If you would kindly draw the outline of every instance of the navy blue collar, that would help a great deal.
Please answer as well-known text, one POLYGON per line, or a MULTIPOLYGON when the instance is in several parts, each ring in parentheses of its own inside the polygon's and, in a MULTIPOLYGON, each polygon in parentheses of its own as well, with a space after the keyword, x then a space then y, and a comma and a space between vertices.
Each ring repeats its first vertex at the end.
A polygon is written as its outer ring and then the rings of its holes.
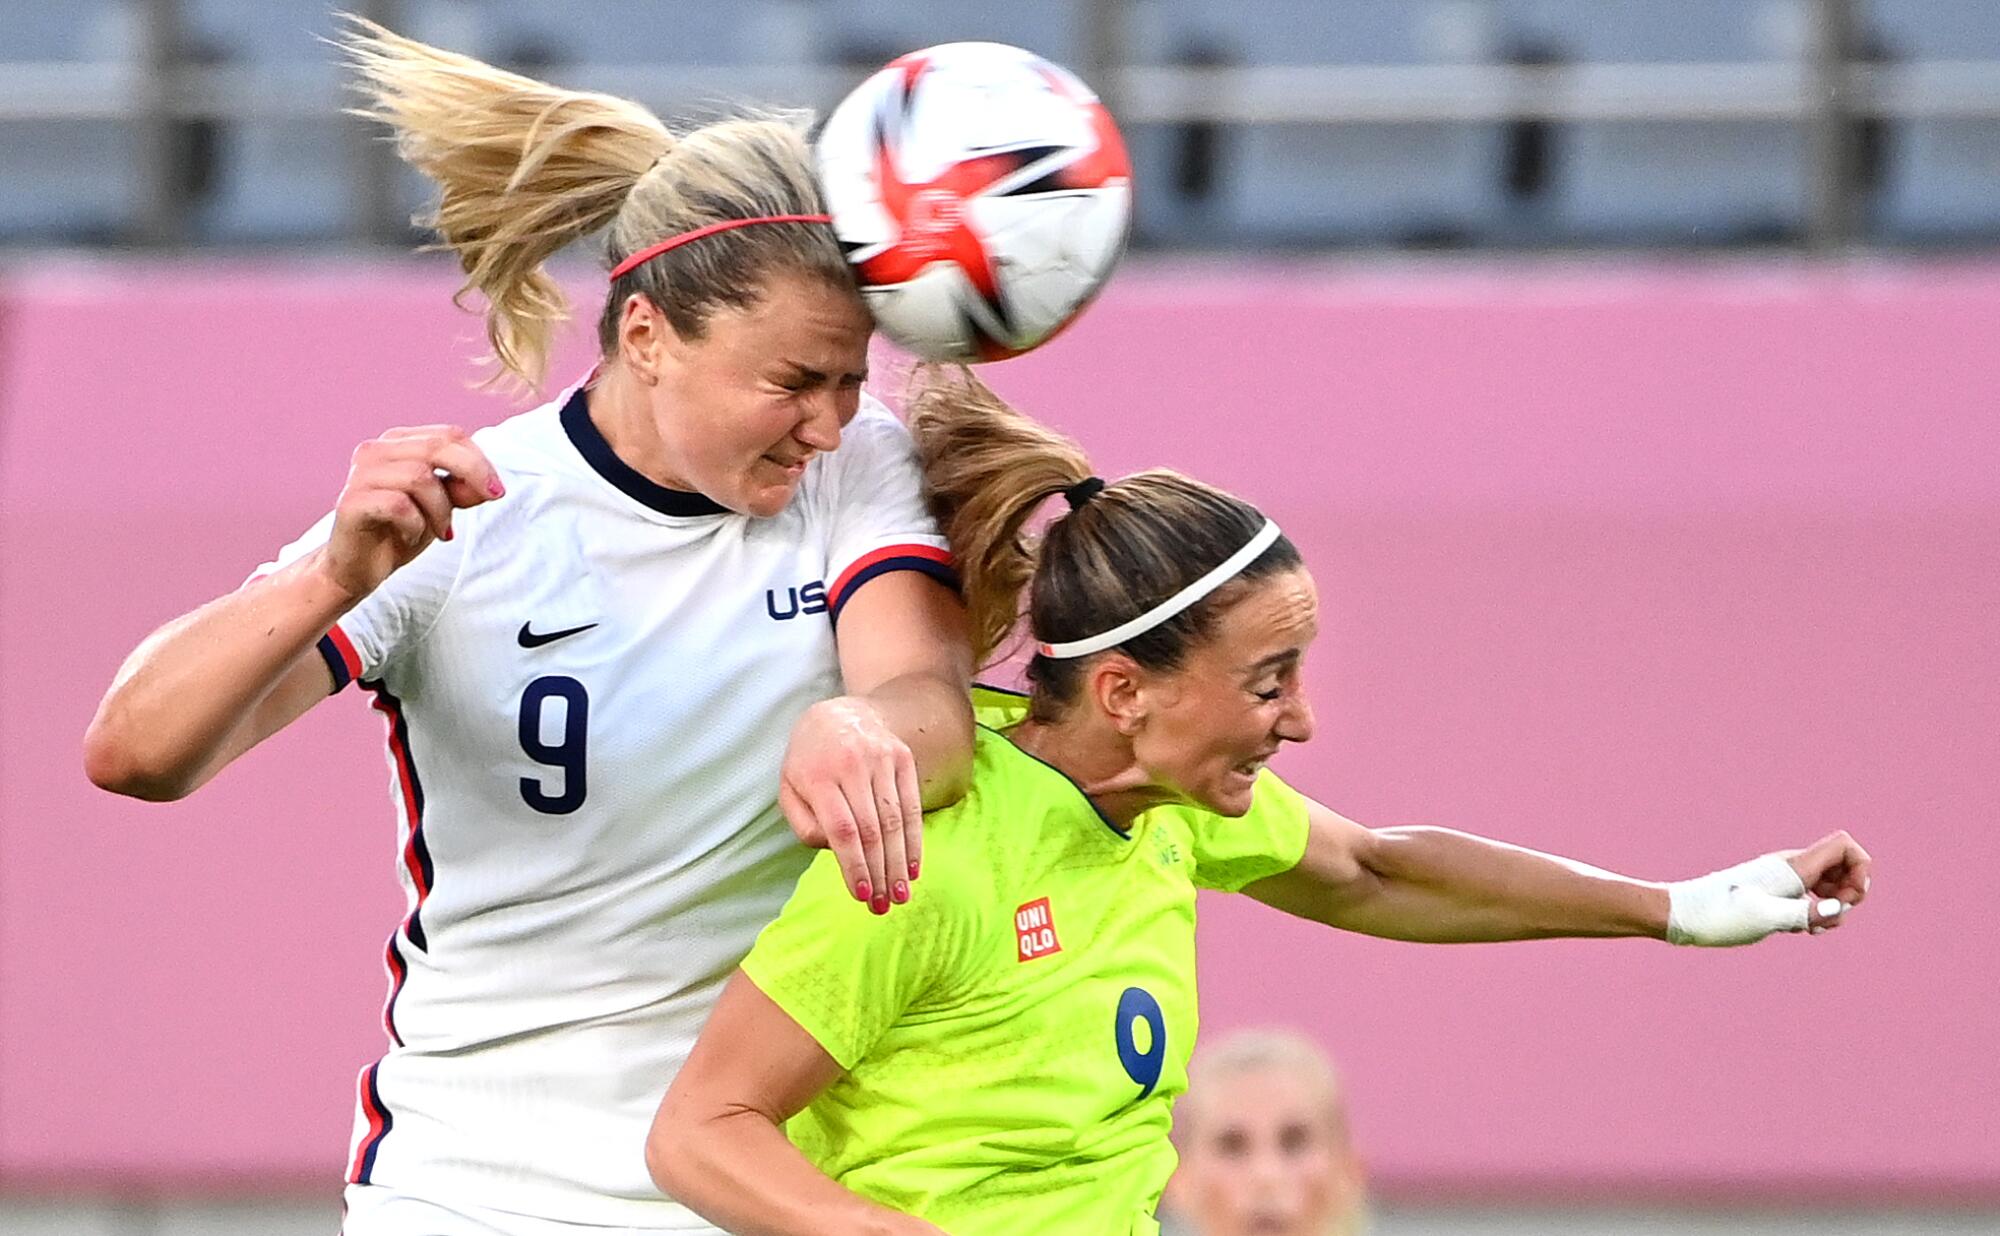
POLYGON ((606 480, 636 501, 665 515, 687 517, 730 514, 730 510, 700 493, 671 489, 650 480, 619 458, 590 418, 585 388, 579 387, 560 411, 560 419, 567 436, 586 462, 606 480))

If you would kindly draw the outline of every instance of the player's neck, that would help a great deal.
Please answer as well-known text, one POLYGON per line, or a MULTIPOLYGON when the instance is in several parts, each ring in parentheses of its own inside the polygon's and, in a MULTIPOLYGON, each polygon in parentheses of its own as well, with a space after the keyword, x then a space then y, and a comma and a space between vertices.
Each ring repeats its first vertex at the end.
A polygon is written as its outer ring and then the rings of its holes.
POLYGON ((1134 759, 1131 742, 1094 718, 1066 719, 1052 722, 1024 721, 1008 732, 1008 736, 1021 750, 1062 773, 1088 797, 1102 815, 1121 829, 1128 829, 1140 814, 1151 808, 1180 800, 1171 790, 1156 784, 1134 759))
POLYGON ((640 475, 670 490, 694 492, 672 459, 654 421, 646 387, 623 365, 607 363, 586 396, 590 419, 616 456, 640 475))

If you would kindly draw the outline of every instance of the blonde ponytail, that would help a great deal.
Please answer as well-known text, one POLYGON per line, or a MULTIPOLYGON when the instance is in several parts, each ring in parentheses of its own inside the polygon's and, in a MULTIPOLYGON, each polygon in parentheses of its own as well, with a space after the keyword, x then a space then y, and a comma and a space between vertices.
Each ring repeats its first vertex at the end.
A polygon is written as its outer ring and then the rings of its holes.
POLYGON ((563 89, 404 37, 360 17, 347 16, 349 29, 338 38, 366 104, 353 111, 394 128, 401 156, 442 188, 436 211, 422 219, 458 257, 467 277, 454 300, 476 291, 486 299, 486 335, 502 371, 533 387, 543 378, 553 327, 569 316, 567 301, 542 264, 558 250, 614 221, 638 182, 674 147, 676 138, 648 108, 614 96, 563 89))
POLYGON ((1035 551, 1023 537, 1024 524, 1044 501, 1092 475, 1089 460, 1077 443, 1015 411, 966 368, 919 367, 905 408, 920 460, 930 509, 952 548, 968 609, 975 656, 982 665, 1000 650, 1021 616, 1022 594, 1036 571, 1035 551))

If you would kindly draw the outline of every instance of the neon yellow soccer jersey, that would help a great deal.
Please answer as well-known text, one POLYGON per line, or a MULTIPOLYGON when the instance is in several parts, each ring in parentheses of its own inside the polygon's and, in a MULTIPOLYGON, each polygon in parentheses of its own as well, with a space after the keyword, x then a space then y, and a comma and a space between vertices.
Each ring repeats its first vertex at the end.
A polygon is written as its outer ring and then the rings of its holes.
POLYGON ((982 689, 974 694, 979 718, 973 786, 961 803, 926 816, 922 880, 911 902, 878 919, 850 896, 831 854, 820 855, 742 965, 748 976, 847 1071, 787 1127, 788 1136, 828 1175, 864 1197, 924 1218, 956 1236, 1155 1233, 1154 1209, 1176 1160, 1168 1138, 1172 1102, 1184 1089, 1196 1032, 1195 899, 1198 886, 1231 890, 1294 867, 1305 851, 1305 800, 1268 771, 1260 775, 1251 812, 1236 820, 1181 806, 1146 811, 1125 834, 1111 826, 1067 777, 1018 749, 998 730, 1025 717, 1026 700, 982 689))

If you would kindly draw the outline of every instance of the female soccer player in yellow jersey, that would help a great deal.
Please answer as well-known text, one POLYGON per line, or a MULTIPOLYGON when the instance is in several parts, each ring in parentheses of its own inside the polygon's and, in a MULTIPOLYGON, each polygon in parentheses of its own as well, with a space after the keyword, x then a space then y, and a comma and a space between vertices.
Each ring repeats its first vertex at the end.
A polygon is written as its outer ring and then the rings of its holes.
POLYGON ((1290 788, 1262 766, 1281 746, 1313 735, 1302 669, 1318 623, 1318 593, 1295 548, 1248 503, 1180 474, 1147 471, 1105 486, 1073 444, 1032 424, 966 376, 931 380, 913 401, 911 419, 934 508, 958 558, 979 651, 991 651, 1012 627, 1023 586, 1034 647, 1028 698, 981 693, 972 790, 927 821, 926 895, 889 920, 854 912, 834 863, 820 857, 732 979, 656 1117, 646 1156, 661 1187, 730 1231, 744 1234, 951 1233, 955 1236, 1146 1233, 1174 1162, 1168 1124, 1194 1042, 1196 889, 1242 891, 1288 913, 1380 937, 1439 942, 1574 936, 1651 936, 1689 945, 1745 945, 1777 930, 1831 929, 1864 894, 1870 859, 1845 833, 1680 884, 1648 883, 1439 827, 1366 829, 1290 788), (1032 510, 1058 492, 1072 504, 1031 553, 1020 537, 1032 510))

